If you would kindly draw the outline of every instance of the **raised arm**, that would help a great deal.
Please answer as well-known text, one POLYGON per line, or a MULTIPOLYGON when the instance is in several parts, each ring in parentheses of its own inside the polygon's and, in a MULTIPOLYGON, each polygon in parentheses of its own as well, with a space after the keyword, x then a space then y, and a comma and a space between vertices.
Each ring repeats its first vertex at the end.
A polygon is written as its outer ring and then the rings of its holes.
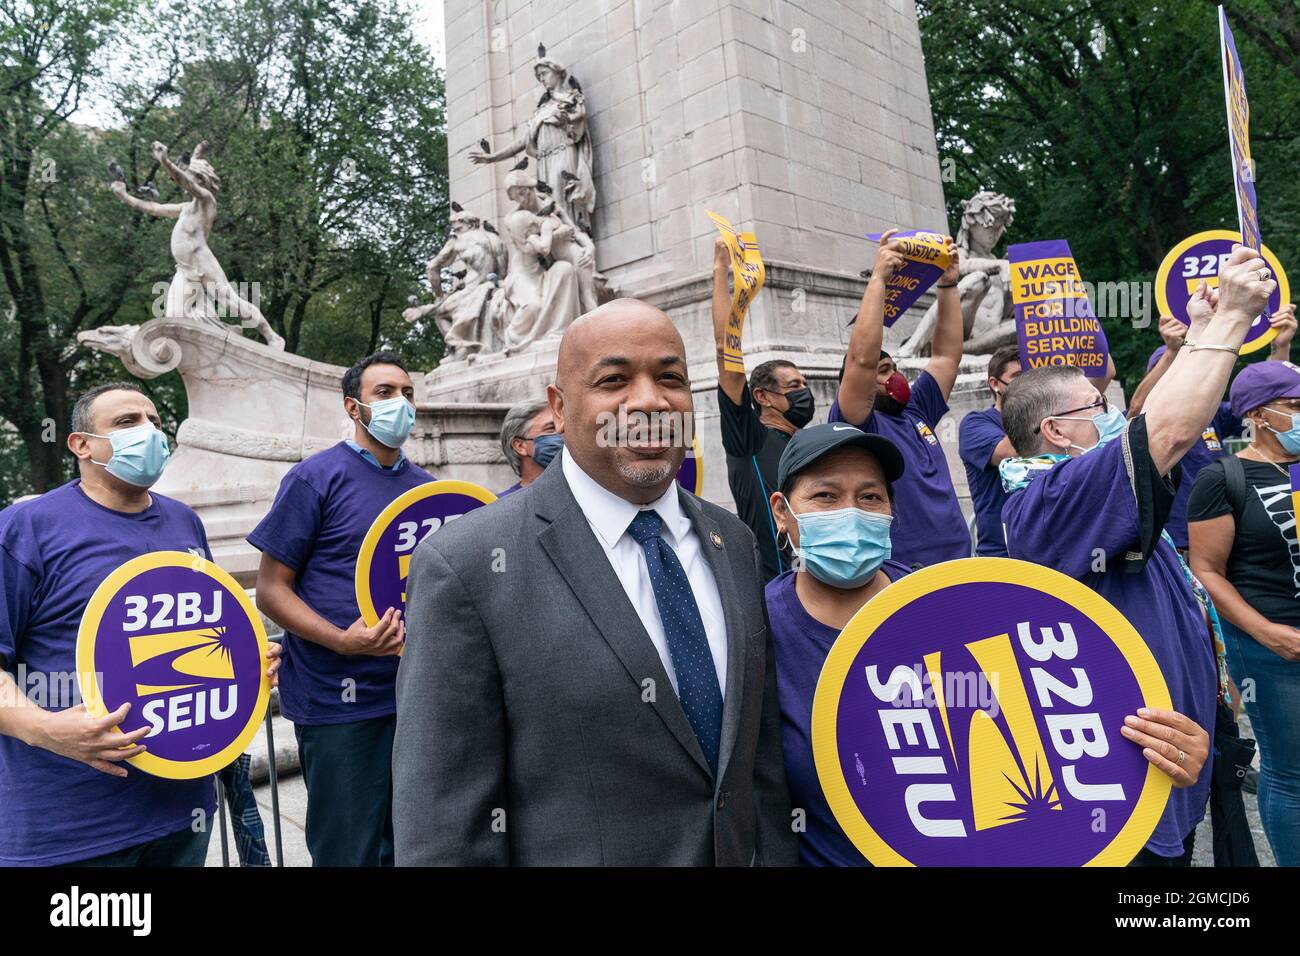
MULTIPOLYGON (((214 201, 212 194, 200 184, 190 172, 175 165, 170 159, 166 145, 156 141, 152 145, 152 154, 172 179, 185 193, 201 203, 210 203, 214 201)), ((196 148, 196 156, 200 151, 196 148)))
POLYGON ((1291 344, 1297 329, 1296 308, 1294 304, 1288 303, 1281 306, 1279 310, 1270 317, 1270 325, 1277 330, 1277 334, 1270 346, 1269 360, 1289 361, 1291 344))
POLYGON ((869 281, 863 294, 848 346, 843 377, 839 385, 837 397, 840 412, 846 422, 862 423, 871 415, 877 391, 877 376, 883 339, 884 308, 888 281, 905 262, 890 238, 898 231, 892 228, 882 235, 869 281))
POLYGON ((932 357, 926 368, 939 386, 946 403, 955 384, 963 354, 964 336, 964 325, 957 285, 961 275, 958 249, 950 236, 945 243, 950 259, 949 265, 936 283, 936 292, 938 315, 932 341, 932 357))
POLYGON ((109 186, 119 200, 129 207, 148 215, 160 218, 179 218, 185 204, 164 204, 140 199, 128 193, 125 182, 115 181, 109 186))
MULTIPOLYGON (((1265 263, 1256 251, 1236 244, 1220 276, 1218 305, 1202 332, 1193 330, 1192 342, 1181 349, 1168 370, 1151 391, 1144 408, 1151 458, 1161 476, 1167 474, 1197 440, 1218 410, 1241 345, 1253 320, 1263 311, 1276 284, 1265 263)), ((1207 291, 1203 283, 1195 295, 1204 297, 1207 291)))
MULTIPOLYGON (((1188 327, 1172 316, 1161 316, 1158 325, 1158 331, 1165 344, 1165 351, 1141 381, 1128 402, 1128 416, 1130 420, 1140 414, 1150 392, 1165 374, 1177 356, 1187 335, 1188 327)), ((1208 308, 1208 301, 1202 298, 1192 300, 1207 306, 1205 316, 1207 321, 1212 310, 1208 308)), ((1098 390, 1104 393, 1105 389, 1099 385, 1098 390)))
POLYGON ((496 152, 484 152, 480 150, 471 150, 468 155, 471 162, 477 165, 495 163, 514 156, 526 149, 527 139, 526 134, 505 148, 496 152))
POLYGON ((744 373, 727 370, 724 360, 726 331, 731 309, 731 293, 728 283, 731 263, 730 252, 723 237, 715 237, 711 306, 719 386, 735 406, 741 403, 746 378, 744 373))

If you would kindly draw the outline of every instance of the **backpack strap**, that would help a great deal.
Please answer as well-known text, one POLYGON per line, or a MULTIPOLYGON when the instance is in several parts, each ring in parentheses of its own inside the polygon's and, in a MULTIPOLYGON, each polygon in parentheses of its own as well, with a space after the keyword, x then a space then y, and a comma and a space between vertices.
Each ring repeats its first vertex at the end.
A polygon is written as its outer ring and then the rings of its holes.
POLYGON ((1244 465, 1241 459, 1235 455, 1226 455, 1222 459, 1225 475, 1225 492, 1227 500, 1232 508, 1237 525, 1241 524, 1246 502, 1247 485, 1244 465))

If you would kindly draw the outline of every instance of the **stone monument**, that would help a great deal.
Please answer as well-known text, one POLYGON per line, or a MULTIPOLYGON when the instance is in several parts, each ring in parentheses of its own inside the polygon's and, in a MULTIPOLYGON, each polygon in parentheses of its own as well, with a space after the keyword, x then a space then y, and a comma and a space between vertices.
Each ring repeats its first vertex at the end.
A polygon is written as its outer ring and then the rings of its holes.
MULTIPOLYGON (((165 316, 221 325, 223 316, 237 317, 243 325, 255 329, 273 349, 284 349, 284 339, 274 332, 256 304, 238 295, 207 243, 217 212, 216 197, 221 181, 206 157, 208 143, 204 140, 178 165, 170 159, 168 148, 160 142, 152 143, 152 154, 171 178, 191 199, 185 203, 166 204, 140 199, 129 194, 119 172, 114 173, 113 192, 126 205, 148 215, 178 220, 171 237, 171 249, 177 268, 165 299, 165 316)), ((120 169, 114 162, 110 168, 120 169)))
MULTIPOLYGON (((557 203, 594 242, 595 266, 621 294, 642 298, 667 311, 681 330, 688 349, 708 499, 730 503, 717 420, 715 355, 709 305, 714 230, 707 209, 756 234, 767 269, 767 284, 749 312, 744 344, 749 367, 778 356, 795 360, 809 377, 824 418, 875 247, 863 235, 893 226, 949 232, 915 11, 912 0, 692 0, 446 0, 448 132, 452 197, 488 220, 503 221, 512 211, 506 160, 525 155, 557 203)), ((541 395, 554 374, 555 340, 544 337, 520 354, 479 355, 475 363, 438 369, 426 379, 431 402, 511 402, 541 395)), ((934 298, 929 294, 887 333, 886 348, 900 346, 934 298)), ((983 379, 974 362, 963 382, 975 386, 983 379)))

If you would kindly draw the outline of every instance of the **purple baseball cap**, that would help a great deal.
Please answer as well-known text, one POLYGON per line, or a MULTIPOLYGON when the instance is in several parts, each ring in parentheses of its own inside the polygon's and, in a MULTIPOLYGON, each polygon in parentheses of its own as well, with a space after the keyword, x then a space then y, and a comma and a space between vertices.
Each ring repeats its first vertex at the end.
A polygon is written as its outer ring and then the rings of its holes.
POLYGON ((1150 372, 1167 350, 1167 345, 1162 345, 1155 349, 1149 358, 1147 365, 1147 371, 1150 372))
POLYGON ((1250 411, 1278 399, 1287 398, 1300 398, 1300 367, 1288 361, 1264 360, 1246 366, 1237 376, 1230 389, 1230 406, 1232 414, 1240 418, 1250 411))

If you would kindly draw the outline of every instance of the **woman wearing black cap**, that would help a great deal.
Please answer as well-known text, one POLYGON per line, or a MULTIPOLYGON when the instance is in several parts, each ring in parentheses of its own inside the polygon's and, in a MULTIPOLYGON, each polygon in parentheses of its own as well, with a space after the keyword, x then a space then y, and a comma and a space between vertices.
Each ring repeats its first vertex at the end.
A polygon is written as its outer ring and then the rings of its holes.
POLYGON ((868 864, 839 827, 823 795, 815 768, 810 731, 813 698, 822 665, 840 631, 865 603, 910 569, 890 559, 890 527, 893 516, 893 484, 904 472, 904 459, 895 445, 887 439, 841 423, 806 427, 791 438, 779 462, 778 488, 769 499, 779 535, 797 555, 793 567, 769 582, 765 591, 775 658, 785 764, 792 805, 807 812, 806 829, 799 840, 801 865, 851 866, 868 864))
POLYGON ((1252 363, 1239 373, 1230 391, 1231 412, 1245 420, 1252 442, 1237 455, 1213 461, 1198 473, 1188 504, 1190 565, 1211 595, 1221 619, 1229 673, 1238 686, 1259 745, 1261 759, 1258 799, 1262 824, 1278 866, 1300 866, 1300 599, 1300 554, 1290 468, 1300 460, 1300 368, 1283 360, 1252 363))

